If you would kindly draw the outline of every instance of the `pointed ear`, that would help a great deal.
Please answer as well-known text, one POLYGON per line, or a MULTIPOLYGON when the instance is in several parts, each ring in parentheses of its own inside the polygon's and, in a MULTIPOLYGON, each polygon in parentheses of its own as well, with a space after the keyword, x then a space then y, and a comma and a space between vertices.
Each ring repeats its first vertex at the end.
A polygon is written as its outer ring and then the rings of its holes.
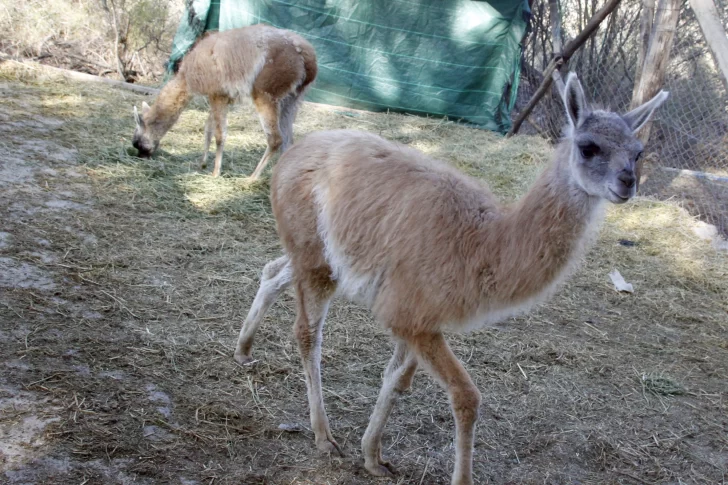
POLYGON ((142 106, 142 115, 145 116, 147 115, 151 108, 150 107, 145 101, 143 101, 142 106))
POLYGON ((669 96, 669 92, 662 90, 660 92, 647 102, 622 116, 625 121, 635 134, 648 122, 655 110, 665 102, 669 96))
POLYGON ((564 90, 562 96, 569 124, 573 127, 578 127, 586 118, 589 113, 589 109, 586 100, 582 86, 576 74, 571 71, 567 77, 564 90))
POLYGON ((143 120, 139 114, 136 106, 134 106, 133 109, 134 117, 136 125, 140 127, 143 127, 143 120))

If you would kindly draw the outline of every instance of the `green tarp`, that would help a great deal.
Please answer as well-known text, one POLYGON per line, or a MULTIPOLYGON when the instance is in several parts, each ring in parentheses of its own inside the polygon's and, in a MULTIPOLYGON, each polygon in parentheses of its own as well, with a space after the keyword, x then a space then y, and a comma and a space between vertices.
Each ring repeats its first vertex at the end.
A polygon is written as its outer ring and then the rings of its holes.
POLYGON ((295 31, 311 42, 317 51, 319 74, 307 97, 310 101, 373 111, 389 110, 424 115, 442 116, 471 123, 495 131, 506 132, 510 126, 510 112, 516 97, 520 68, 521 45, 526 29, 529 12, 527 0, 492 0, 486 1, 452 0, 187 0, 187 9, 174 40, 170 66, 184 55, 200 34, 206 30, 224 30, 260 23, 295 31))

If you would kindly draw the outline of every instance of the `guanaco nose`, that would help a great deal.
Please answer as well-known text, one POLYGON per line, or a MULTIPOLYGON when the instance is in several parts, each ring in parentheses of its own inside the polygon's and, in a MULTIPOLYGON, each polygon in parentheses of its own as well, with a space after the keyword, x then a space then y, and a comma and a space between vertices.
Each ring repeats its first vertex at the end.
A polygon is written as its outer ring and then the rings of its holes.
POLYGON ((627 188, 631 188, 635 185, 636 181, 636 177, 633 170, 623 170, 619 173, 618 178, 627 188))

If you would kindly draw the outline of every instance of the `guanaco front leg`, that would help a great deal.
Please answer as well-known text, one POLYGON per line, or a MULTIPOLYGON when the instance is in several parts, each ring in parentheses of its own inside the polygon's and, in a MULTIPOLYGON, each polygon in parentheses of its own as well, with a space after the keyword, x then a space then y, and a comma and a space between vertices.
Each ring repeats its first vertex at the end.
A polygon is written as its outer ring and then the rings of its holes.
POLYGON ((480 393, 470 378, 467 372, 451 350, 441 333, 420 335, 407 340, 416 354, 420 363, 444 388, 448 393, 456 426, 456 457, 455 466, 452 477, 452 485, 472 485, 472 465, 475 425, 477 421, 481 397, 480 393))
POLYGON ((212 137, 215 126, 214 118, 212 110, 211 110, 205 125, 204 143, 204 147, 201 161, 200 166, 201 169, 205 169, 207 166, 207 160, 212 137))
POLYGON ((302 359, 310 409, 311 426, 314 433, 317 447, 321 452, 344 454, 334 439, 330 429, 323 399, 320 370, 321 356, 322 332, 325 318, 330 300, 333 295, 333 285, 330 289, 324 289, 316 282, 301 279, 295 282, 297 301, 297 314, 294 329, 302 359))

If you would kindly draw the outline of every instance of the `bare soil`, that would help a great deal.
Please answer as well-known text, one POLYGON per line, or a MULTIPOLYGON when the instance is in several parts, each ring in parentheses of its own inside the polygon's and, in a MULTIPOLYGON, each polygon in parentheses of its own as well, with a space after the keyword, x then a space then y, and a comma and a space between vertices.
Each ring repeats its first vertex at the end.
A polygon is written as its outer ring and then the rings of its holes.
MULTIPOLYGON (((130 106, 144 97, 104 87, 73 83, 3 66, 0 70, 0 482, 79 484, 447 484, 453 467, 453 422, 445 394, 424 372, 418 371, 412 391, 400 400, 386 429, 384 451, 400 471, 394 480, 376 480, 363 471, 359 443, 379 389, 381 374, 392 350, 388 337, 362 308, 338 300, 331 309, 325 332, 323 375, 326 403, 334 435, 348 456, 339 458, 318 455, 309 426, 305 386, 291 330, 294 314, 293 296, 284 294, 265 321, 254 349, 255 364, 241 368, 231 359, 237 333, 255 293, 262 265, 280 253, 267 196, 267 181, 250 185, 246 178, 264 151, 264 140, 250 107, 234 110, 222 179, 196 172, 206 114, 202 105, 193 105, 163 143, 161 154, 145 162, 127 154, 133 127, 130 106)), ((728 257, 692 233, 697 222, 678 206, 642 198, 627 206, 610 209, 601 237, 582 267, 553 300, 528 315, 506 321, 498 328, 448 338, 484 395, 476 439, 475 474, 478 483, 587 484, 725 484, 728 465, 728 257), (635 294, 616 293, 606 274, 616 267, 635 288, 635 294)), ((365 128, 433 153, 490 182, 496 192, 509 199, 523 191, 549 154, 537 138, 517 137, 509 142, 484 132, 438 121, 397 115, 363 113, 306 104, 296 124, 297 136, 315 129, 345 127, 365 128)))

